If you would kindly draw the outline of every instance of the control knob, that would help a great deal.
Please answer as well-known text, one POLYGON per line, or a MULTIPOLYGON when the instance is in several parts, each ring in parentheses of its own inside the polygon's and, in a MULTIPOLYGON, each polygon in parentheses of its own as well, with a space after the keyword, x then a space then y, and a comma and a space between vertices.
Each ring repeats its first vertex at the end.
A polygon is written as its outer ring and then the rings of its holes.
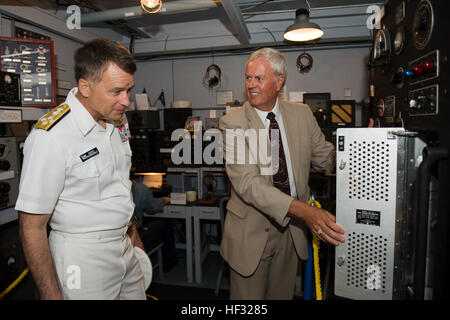
POLYGON ((0 194, 4 194, 8 193, 11 189, 10 184, 6 182, 1 181, 0 184, 0 194))
POLYGON ((0 170, 5 171, 9 170, 11 166, 9 161, 7 160, 0 160, 0 170))

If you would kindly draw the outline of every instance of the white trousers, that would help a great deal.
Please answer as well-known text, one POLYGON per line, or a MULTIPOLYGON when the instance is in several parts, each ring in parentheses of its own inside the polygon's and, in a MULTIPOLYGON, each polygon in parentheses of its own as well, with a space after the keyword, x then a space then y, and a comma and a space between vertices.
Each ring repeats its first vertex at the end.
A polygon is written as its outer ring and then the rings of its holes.
POLYGON ((49 237, 49 244, 59 287, 64 299, 109 300, 145 300, 144 276, 136 256, 130 239, 126 233, 126 228, 80 234, 70 234, 52 230, 49 237))

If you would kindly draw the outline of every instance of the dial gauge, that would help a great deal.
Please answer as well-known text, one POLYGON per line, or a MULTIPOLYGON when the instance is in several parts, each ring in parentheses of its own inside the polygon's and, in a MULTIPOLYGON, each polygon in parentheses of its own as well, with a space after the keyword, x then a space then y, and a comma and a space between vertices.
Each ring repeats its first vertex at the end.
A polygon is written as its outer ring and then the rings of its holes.
POLYGON ((4 77, 4 80, 6 84, 10 84, 12 83, 12 79, 10 75, 8 74, 7 73, 4 77))
POLYGON ((413 25, 413 34, 414 44, 416 48, 420 50, 426 47, 430 40, 433 29, 434 21, 433 9, 431 3, 427 0, 422 0, 419 4, 414 16, 413 25))
POLYGON ((394 39, 394 51, 396 55, 399 55, 402 51, 405 45, 405 31, 404 27, 400 27, 396 32, 394 39))
POLYGON ((373 59, 376 60, 381 58, 384 56, 388 56, 390 55, 391 47, 391 42, 389 32, 388 30, 379 30, 376 35, 373 46, 373 59))

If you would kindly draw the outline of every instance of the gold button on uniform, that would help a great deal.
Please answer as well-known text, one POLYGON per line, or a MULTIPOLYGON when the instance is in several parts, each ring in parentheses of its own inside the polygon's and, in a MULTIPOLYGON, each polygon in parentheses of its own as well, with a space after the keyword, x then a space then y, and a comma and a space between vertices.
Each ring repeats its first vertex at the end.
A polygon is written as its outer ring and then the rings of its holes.
POLYGON ((270 230, 271 229, 267 227, 263 230, 266 232, 269 232, 270 230))

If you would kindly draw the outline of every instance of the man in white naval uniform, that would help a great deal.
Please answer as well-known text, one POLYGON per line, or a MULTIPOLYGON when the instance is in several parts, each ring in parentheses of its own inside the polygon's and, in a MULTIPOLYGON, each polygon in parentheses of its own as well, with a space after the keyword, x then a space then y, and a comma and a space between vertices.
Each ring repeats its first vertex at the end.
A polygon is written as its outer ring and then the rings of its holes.
POLYGON ((144 275, 136 255, 136 246, 143 248, 136 227, 130 224, 134 208, 129 177, 131 162, 131 151, 128 140, 129 132, 124 112, 130 103, 130 91, 134 85, 135 61, 127 49, 116 41, 97 39, 87 43, 75 52, 75 75, 78 87, 71 90, 64 104, 55 108, 39 120, 26 140, 24 151, 24 162, 16 208, 20 213, 20 230, 25 256, 41 299, 145 299, 144 275), (47 223, 52 227, 47 239, 47 223))

